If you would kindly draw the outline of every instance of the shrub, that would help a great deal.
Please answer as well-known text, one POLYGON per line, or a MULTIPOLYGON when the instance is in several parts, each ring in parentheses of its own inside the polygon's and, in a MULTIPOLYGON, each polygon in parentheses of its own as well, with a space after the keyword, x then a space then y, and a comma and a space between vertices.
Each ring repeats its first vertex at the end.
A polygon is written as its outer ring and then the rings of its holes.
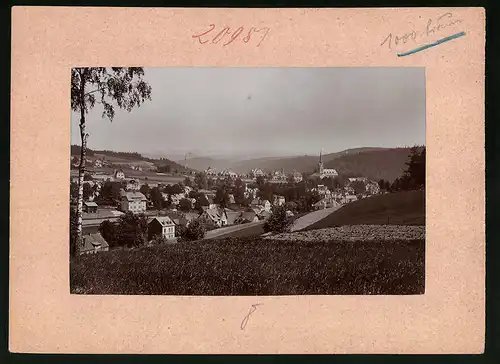
POLYGON ((269 232, 282 233, 290 231, 293 224, 293 220, 287 216, 286 210, 287 210, 285 206, 273 206, 272 213, 264 225, 264 231, 269 232))
POLYGON ((165 244, 167 243, 167 239, 163 236, 160 234, 158 234, 154 236, 150 243, 152 244, 150 245, 160 245, 165 244))
POLYGON ((185 240, 189 241, 203 239, 205 235, 206 231, 205 225, 204 224, 202 220, 198 218, 190 222, 190 223, 186 228, 181 231, 181 237, 185 240))

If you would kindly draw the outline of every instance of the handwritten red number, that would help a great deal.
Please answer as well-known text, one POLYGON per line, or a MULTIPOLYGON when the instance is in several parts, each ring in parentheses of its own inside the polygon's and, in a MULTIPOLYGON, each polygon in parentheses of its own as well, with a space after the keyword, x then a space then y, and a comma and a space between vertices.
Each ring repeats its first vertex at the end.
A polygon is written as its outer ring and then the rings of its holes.
POLYGON ((201 45, 202 44, 209 42, 207 41, 203 41, 202 42, 201 37, 207 34, 213 30, 214 30, 215 26, 214 24, 210 24, 211 29, 210 29, 207 31, 198 35, 193 35, 192 38, 198 38, 198 39, 201 45))
POLYGON ((233 34, 228 42, 224 43, 223 46, 226 46, 234 41, 243 31, 243 27, 239 27, 233 34))
POLYGON ((263 36, 261 40, 257 45, 257 47, 259 47, 261 43, 262 43, 269 32, 270 30, 270 28, 266 27, 261 29, 260 29, 257 31, 264 30, 265 30, 265 34, 263 36))
POLYGON ((216 44, 221 41, 224 37, 225 35, 229 33, 229 27, 225 27, 213 38, 212 43, 216 44))
MULTIPOLYGON (((244 43, 248 43, 251 39, 254 33, 263 31, 264 33, 262 37, 256 46, 259 47, 266 37, 270 30, 270 28, 266 27, 259 29, 251 27, 247 34, 243 39, 244 43)), ((225 26, 212 40, 212 44, 217 44, 224 39, 225 36, 231 34, 230 27, 225 26)), ((200 34, 196 35, 192 35, 193 39, 197 38, 200 44, 204 44, 208 42, 208 40, 202 41, 201 37, 208 34, 215 29, 215 25, 210 23, 210 29, 200 34)), ((230 40, 223 44, 223 46, 227 46, 236 40, 241 34, 245 29, 241 26, 231 35, 230 40)))
POLYGON ((249 31, 247 36, 243 38, 243 41, 246 43, 248 43, 251 37, 251 36, 255 29, 255 27, 251 27, 249 31))

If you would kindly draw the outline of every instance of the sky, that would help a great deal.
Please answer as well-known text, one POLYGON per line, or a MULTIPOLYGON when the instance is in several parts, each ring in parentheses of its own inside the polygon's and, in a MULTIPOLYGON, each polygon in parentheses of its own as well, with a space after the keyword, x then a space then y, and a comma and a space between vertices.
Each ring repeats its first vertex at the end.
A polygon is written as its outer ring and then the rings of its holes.
MULTIPOLYGON (((114 120, 103 119, 101 105, 97 104, 87 115, 88 147, 92 149, 102 149, 177 157, 191 153, 196 156, 243 156, 252 157, 317 154, 321 148, 325 154, 357 147, 393 147, 425 144, 425 72, 423 68, 182 68, 161 68, 145 68, 145 80, 152 86, 152 99, 129 112, 117 108, 114 120)), ((71 144, 81 144, 78 127, 78 114, 71 113, 71 144)))

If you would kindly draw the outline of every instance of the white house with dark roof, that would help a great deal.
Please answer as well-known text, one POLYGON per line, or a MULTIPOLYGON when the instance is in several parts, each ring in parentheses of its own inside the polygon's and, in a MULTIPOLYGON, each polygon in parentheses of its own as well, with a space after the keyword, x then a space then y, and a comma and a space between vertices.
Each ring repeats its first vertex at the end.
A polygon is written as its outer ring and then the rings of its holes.
POLYGON ((121 210, 125 212, 130 211, 134 213, 142 213, 146 211, 146 207, 147 201, 146 197, 141 192, 133 191, 127 191, 121 193, 121 210))
POLYGON ((125 178, 125 174, 124 174, 123 170, 119 169, 121 170, 115 170, 114 177, 116 179, 123 179, 125 178))
POLYGON ((154 238, 154 236, 159 235, 164 238, 170 240, 175 238, 175 224, 169 216, 156 216, 148 219, 148 239, 150 240, 154 238))

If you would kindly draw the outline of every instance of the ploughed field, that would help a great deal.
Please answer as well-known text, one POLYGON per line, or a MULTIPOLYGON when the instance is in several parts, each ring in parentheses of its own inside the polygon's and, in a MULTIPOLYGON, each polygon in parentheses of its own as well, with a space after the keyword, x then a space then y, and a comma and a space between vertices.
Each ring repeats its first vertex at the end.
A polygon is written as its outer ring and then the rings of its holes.
POLYGON ((306 232, 298 232, 285 235, 266 237, 235 237, 141 248, 132 250, 119 250, 78 257, 70 262, 71 293, 84 294, 135 294, 158 295, 308 295, 417 294, 424 294, 425 268, 425 241, 420 233, 414 232, 399 236, 393 236, 361 233, 356 236, 323 234, 313 239, 299 238, 295 234, 302 234, 306 232))

